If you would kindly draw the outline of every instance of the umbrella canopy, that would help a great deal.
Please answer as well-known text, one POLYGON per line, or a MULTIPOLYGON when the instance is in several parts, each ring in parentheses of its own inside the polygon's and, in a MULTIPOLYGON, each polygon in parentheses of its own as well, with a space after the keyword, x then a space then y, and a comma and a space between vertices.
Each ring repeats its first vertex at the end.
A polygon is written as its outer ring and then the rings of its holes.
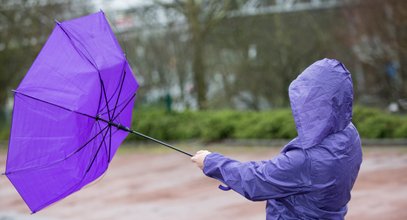
POLYGON ((14 108, 7 160, 5 173, 33 213, 71 194, 101 176, 106 170, 116 151, 129 132, 124 129, 131 125, 132 109, 138 84, 122 50, 111 29, 102 11, 94 14, 56 24, 55 28, 41 51, 15 92, 14 108))

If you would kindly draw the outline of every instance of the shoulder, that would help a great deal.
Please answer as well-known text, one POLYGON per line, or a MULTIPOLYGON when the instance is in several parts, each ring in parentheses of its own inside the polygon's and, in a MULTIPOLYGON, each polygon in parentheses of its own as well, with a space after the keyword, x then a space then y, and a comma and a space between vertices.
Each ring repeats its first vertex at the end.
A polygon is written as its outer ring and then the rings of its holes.
POLYGON ((293 148, 286 151, 282 152, 270 161, 280 169, 295 170, 303 169, 304 165, 308 164, 308 160, 309 160, 307 155, 306 150, 299 148, 293 148))
POLYGON ((344 129, 325 138, 320 145, 320 147, 325 148, 331 149, 340 148, 336 150, 347 148, 352 145, 356 143, 360 143, 360 137, 358 132, 356 128, 353 124, 354 123, 349 123, 349 125, 344 129))

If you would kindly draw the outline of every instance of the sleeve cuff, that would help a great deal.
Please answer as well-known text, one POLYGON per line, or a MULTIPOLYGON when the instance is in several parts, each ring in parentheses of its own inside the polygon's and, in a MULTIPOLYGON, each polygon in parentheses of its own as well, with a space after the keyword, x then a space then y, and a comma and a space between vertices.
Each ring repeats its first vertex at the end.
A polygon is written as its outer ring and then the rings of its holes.
POLYGON ((205 175, 212 177, 212 173, 211 171, 217 170, 216 167, 216 166, 219 161, 219 160, 224 156, 218 153, 211 153, 207 155, 204 160, 204 164, 203 171, 205 175))

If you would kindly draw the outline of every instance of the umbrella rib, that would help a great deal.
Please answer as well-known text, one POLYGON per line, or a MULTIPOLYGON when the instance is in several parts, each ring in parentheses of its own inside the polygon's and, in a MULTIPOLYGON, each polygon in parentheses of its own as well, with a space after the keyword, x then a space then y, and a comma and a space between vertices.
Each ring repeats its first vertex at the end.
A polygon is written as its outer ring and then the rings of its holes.
MULTIPOLYGON (((115 90, 112 95, 109 99, 108 101, 101 110, 97 112, 99 112, 104 111, 107 106, 112 100, 121 86, 122 86, 122 81, 119 81, 118 85, 116 86, 115 90)), ((123 76, 125 73, 125 71, 123 71, 122 72, 120 78, 123 78, 123 76)), ((101 114, 106 114, 106 112, 105 112, 101 114)), ((124 67, 123 65, 123 70, 124 70, 125 66, 124 67)), ((125 62, 124 62, 124 65, 127 63, 125 62)), ((116 103, 115 107, 117 105, 117 101, 116 103)))
MULTIPOLYGON (((82 177, 80 181, 68 189, 64 191, 64 192, 44 203, 40 206, 34 211, 31 213, 35 213, 38 211, 63 198, 74 192, 80 190, 76 187, 80 186, 85 179, 87 175, 87 171, 82 177)), ((103 171, 103 173, 107 170, 108 166, 106 166, 103 171)))
MULTIPOLYGON (((102 141, 101 141, 97 150, 94 156, 93 157, 93 158, 86 171, 86 173, 89 172, 95 161, 103 144, 105 143, 105 139, 107 135, 108 131, 106 131, 103 136, 102 141)), ((111 126, 110 125, 106 126, 110 128, 107 130, 111 130, 111 126)))
POLYGON ((71 33, 63 27, 62 24, 63 23, 57 22, 58 27, 62 28, 61 29, 65 34, 68 38, 70 42, 75 49, 79 54, 84 56, 89 63, 97 70, 99 71, 98 67, 94 59, 86 48, 86 46, 80 41, 75 37, 76 36, 72 34, 68 34, 71 33), (78 43, 82 45, 83 49, 88 53, 88 56, 86 55, 81 51, 79 51, 77 47, 73 42, 72 38, 74 38, 78 43), (92 60, 92 61, 90 60, 91 58, 92 60))
MULTIPOLYGON (((93 137, 83 145, 79 148, 70 154, 66 157, 51 164, 47 164, 46 166, 42 166, 30 167, 16 170, 8 172, 7 171, 5 175, 17 172, 24 171, 32 169, 42 168, 47 167, 52 165, 63 161, 67 159, 80 151, 87 145, 92 141, 99 135, 107 128, 110 126, 108 125, 105 127, 93 137)), ((87 114, 72 110, 62 106, 43 100, 37 98, 23 93, 19 91, 15 90, 12 91, 16 93, 35 100, 41 102, 60 108, 64 110, 79 114, 96 120, 98 122, 97 118, 87 114)), ((126 104, 121 110, 118 114, 114 120, 116 119, 136 94, 135 92, 133 95, 126 104)), ((111 145, 110 147, 109 145, 109 155, 110 153, 111 145)), ((109 159, 110 161, 110 156, 109 159)))
MULTIPOLYGON (((109 154, 110 155, 108 151, 108 148, 105 141, 104 140, 105 151, 107 156, 109 154)), ((102 129, 102 126, 100 126, 100 123, 98 119, 97 123, 99 127, 99 129, 102 129)), ((110 139, 109 139, 111 142, 111 128, 109 129, 110 131, 110 137, 109 135, 110 139)), ((110 149, 110 146, 109 147, 110 149)))
POLYGON ((111 153, 112 139, 112 131, 110 130, 112 130, 110 127, 109 132, 110 132, 109 137, 109 142, 108 157, 108 163, 110 163, 111 159, 111 153))
MULTIPOLYGON (((132 95, 125 99, 120 103, 116 106, 119 107, 121 107, 122 106, 130 100, 127 99, 132 99, 134 94, 132 94, 132 95)), ((108 112, 106 111, 103 112, 98 114, 101 115, 105 114, 108 112)))
POLYGON ((131 95, 131 97, 124 106, 119 112, 113 119, 112 121, 115 121, 116 120, 119 115, 120 117, 120 115, 131 101, 132 99, 133 101, 133 99, 136 95, 136 93, 134 93, 132 97, 131 95))
MULTIPOLYGON (((103 81, 101 78, 100 73, 99 71, 99 76, 101 84, 102 87, 105 100, 106 103, 108 103, 107 98, 107 96, 103 81)), ((109 106, 108 104, 106 105, 107 107, 108 112, 107 112, 109 120, 111 120, 110 109, 109 110, 109 106)))
MULTIPOLYGON (((32 212, 34 213, 38 212, 37 211, 42 209, 55 202, 66 196, 65 194, 70 192, 74 192, 78 190, 77 187, 80 186, 85 179, 88 173, 89 172, 85 172, 80 181, 56 197, 44 203, 39 207, 37 208, 38 209, 32 212)), ((107 126, 97 134, 94 138, 100 134, 105 129, 110 126, 107 126)), ((105 167, 103 172, 105 172, 108 166, 105 167)))
POLYGON ((82 115, 96 120, 96 117, 89 115, 88 114, 73 110, 56 104, 40 99, 26 94, 17 90, 13 90, 14 93, 20 94, 24 96, 35 100, 38 101, 54 106, 62 109, 68 111, 82 115))
POLYGON ((102 95, 103 91, 101 86, 100 88, 100 93, 98 102, 97 115, 100 111, 100 108, 102 99, 102 95))
POLYGON ((105 130, 110 126, 107 126, 101 130, 94 136, 79 148, 65 157, 59 160, 57 160, 49 164, 47 164, 40 166, 29 167, 21 169, 14 170, 12 171, 6 172, 6 175, 12 174, 18 172, 26 171, 28 170, 45 168, 56 164, 66 160, 80 151, 92 141, 98 136, 105 130))
MULTIPOLYGON (((103 80, 102 79, 100 71, 94 59, 91 55, 87 49, 85 45, 81 44, 83 43, 77 39, 74 35, 70 35, 67 30, 63 27, 62 28, 62 23, 57 22, 58 25, 65 34, 68 37, 69 41, 78 53, 78 54, 83 55, 80 57, 85 57, 86 60, 95 68, 98 73, 99 78, 103 92, 103 95, 106 103, 108 103, 106 91, 103 80), (72 39, 73 37, 78 43, 82 45, 83 49, 88 53, 88 56, 87 56, 81 51, 80 51, 74 43, 72 39), (89 59, 91 58, 93 61, 93 62, 89 59)), ((108 112, 108 117, 110 121, 111 119, 109 107, 107 104, 108 112)))
POLYGON ((121 72, 125 73, 121 75, 123 75, 121 82, 119 93, 115 103, 112 115, 112 117, 115 117, 115 110, 116 112, 118 102, 120 98, 123 87, 124 82, 126 75, 127 72, 126 71, 124 67, 123 66, 123 71, 121 72))
MULTIPOLYGON (((69 194, 79 190, 80 189, 76 189, 85 179, 87 175, 87 173, 85 173, 79 182, 74 185, 68 189, 64 191, 64 192, 52 199, 47 202, 43 203, 43 205, 39 206, 36 211, 33 211, 33 213, 35 213, 40 210, 57 201, 58 201, 63 198, 69 195, 69 194), (68 195, 64 195, 67 193, 69 193, 68 195)), ((106 166, 103 171, 103 173, 107 170, 108 166, 106 166)))

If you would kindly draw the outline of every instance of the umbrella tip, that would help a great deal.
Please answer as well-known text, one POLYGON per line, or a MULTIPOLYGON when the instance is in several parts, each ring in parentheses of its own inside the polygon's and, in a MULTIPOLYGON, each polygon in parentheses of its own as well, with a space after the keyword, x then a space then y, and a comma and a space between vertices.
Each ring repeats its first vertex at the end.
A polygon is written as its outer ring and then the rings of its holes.
POLYGON ((58 25, 62 23, 56 19, 54 19, 55 23, 59 24, 58 25))

